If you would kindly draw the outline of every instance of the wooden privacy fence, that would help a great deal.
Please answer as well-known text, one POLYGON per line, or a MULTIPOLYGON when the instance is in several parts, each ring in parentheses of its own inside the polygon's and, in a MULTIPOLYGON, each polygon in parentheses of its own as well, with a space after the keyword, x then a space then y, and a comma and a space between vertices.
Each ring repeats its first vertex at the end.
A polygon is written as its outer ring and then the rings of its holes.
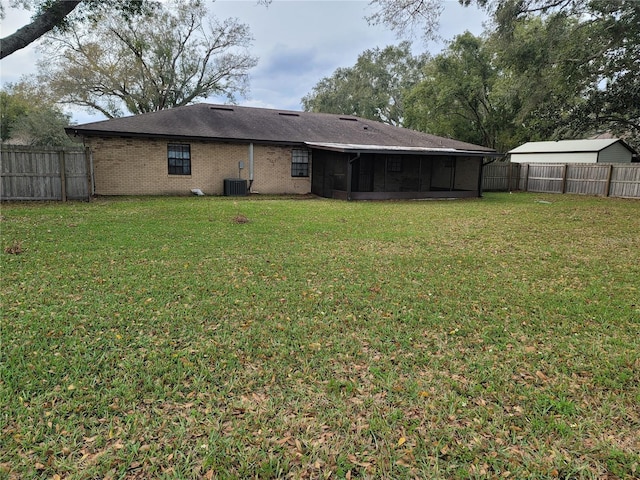
POLYGON ((566 193, 607 196, 626 198, 640 198, 640 164, 537 164, 498 163, 485 166, 483 170, 483 191, 507 191, 518 190, 545 193, 566 193))
POLYGON ((5 200, 89 200, 91 194, 89 156, 83 147, 48 148, 8 145, 2 145, 1 150, 0 173, 0 199, 5 200))

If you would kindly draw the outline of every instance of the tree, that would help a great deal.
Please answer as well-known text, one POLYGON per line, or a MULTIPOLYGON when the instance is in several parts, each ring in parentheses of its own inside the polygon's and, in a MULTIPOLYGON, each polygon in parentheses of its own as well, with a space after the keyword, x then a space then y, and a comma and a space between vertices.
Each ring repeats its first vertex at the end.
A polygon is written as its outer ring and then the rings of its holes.
POLYGON ((583 53, 581 64, 581 74, 590 80, 583 92, 584 101, 569 113, 568 120, 569 127, 578 131, 610 131, 623 137, 637 148, 640 148, 640 77, 638 73, 640 69, 640 3, 635 1, 621 1, 619 2, 597 2, 592 6, 590 19, 581 24, 586 32, 583 36, 584 42, 577 43, 577 50, 583 53))
POLYGON ((544 19, 537 16, 518 22, 514 27, 508 39, 498 33, 492 34, 489 39, 494 54, 494 63, 501 72, 500 83, 496 86, 505 102, 512 104, 514 115, 511 121, 525 129, 526 135, 520 141, 537 140, 549 140, 566 138, 567 134, 566 128, 569 114, 574 107, 584 101, 581 93, 591 81, 584 71, 583 63, 571 59, 583 57, 576 50, 576 46, 589 44, 585 30, 577 29, 578 20, 569 16, 557 16, 544 19))
POLYGON ((477 38, 468 32, 455 38, 444 52, 427 64, 425 80, 414 87, 407 97, 407 126, 432 133, 484 145, 504 152, 525 141, 549 139, 557 139, 567 134, 568 119, 571 111, 584 100, 576 91, 576 86, 584 81, 580 66, 566 61, 571 42, 584 43, 584 38, 579 41, 573 37, 575 20, 567 17, 544 21, 538 17, 519 23, 507 45, 498 33, 477 38))
POLYGON ((523 100, 521 119, 540 132, 547 131, 547 136, 553 138, 568 138, 583 137, 605 131, 612 132, 632 141, 640 135, 640 81, 636 73, 640 65, 640 4, 633 2, 593 2, 589 7, 589 14, 582 17, 561 10, 546 15, 519 19, 510 28, 508 34, 494 34, 499 63, 511 71, 515 80, 511 85, 515 90, 527 92, 523 100))
MULTIPOLYGON (((400 35, 413 35, 417 29, 421 31, 426 39, 431 39, 436 36, 440 18, 445 0, 370 0, 369 4, 377 9, 373 14, 367 17, 370 23, 386 25, 400 35)), ((609 3, 603 0, 457 0, 462 6, 476 5, 492 14, 495 23, 502 33, 511 32, 516 21, 538 15, 545 16, 560 13, 580 16, 588 13, 593 3, 609 3)), ((623 2, 628 0, 619 0, 623 2)))
MULTIPOLYGON (((437 37, 437 31, 439 27, 439 20, 444 8, 444 0, 370 0, 370 5, 379 7, 377 11, 366 18, 372 24, 382 24, 386 25, 398 33, 399 36, 408 34, 412 36, 416 30, 421 30, 426 40, 432 39, 437 37)), ((468 0, 458 0, 462 3, 468 3, 468 0)))
MULTIPOLYGON (((501 59, 501 63, 523 83, 525 71, 537 74, 531 76, 532 81, 527 85, 535 94, 525 99, 525 111, 538 112, 538 127, 551 128, 555 123, 555 133, 570 136, 583 136, 595 131, 607 129, 618 132, 628 138, 640 137, 638 113, 640 82, 638 78, 640 51, 640 3, 636 0, 620 0, 613 2, 602 0, 459 0, 462 5, 474 4, 491 12, 496 33, 496 53, 501 59), (542 21, 537 32, 545 36, 528 40, 522 34, 534 20, 542 21), (544 100, 542 107, 533 108, 535 98, 544 100), (540 85, 551 89, 551 95, 544 96, 540 85), (564 125, 558 125, 557 118, 563 118, 564 125), (540 73, 545 81, 538 82, 540 73)), ((422 28, 428 38, 432 35, 436 27, 442 0, 370 0, 379 10, 368 19, 375 23, 383 23, 401 34, 409 33, 416 28, 422 28)), ((514 84, 514 89, 520 89, 525 83, 514 84)))
MULTIPOLYGON (((22 27, 12 34, 0 39, 0 59, 12 54, 36 41, 46 34, 56 29, 64 31, 71 25, 79 23, 95 22, 97 18, 107 12, 117 12, 125 21, 136 15, 151 15, 155 7, 159 5, 158 0, 10 0, 9 7, 16 8, 34 9, 36 13, 31 23, 22 27)), ((272 0, 258 0, 258 4, 266 5, 270 4, 272 0)), ((4 4, 0 4, 0 19, 4 16, 4 4)))
POLYGON ((247 48, 252 40, 247 26, 234 19, 219 21, 208 16, 202 1, 175 1, 163 7, 159 5, 153 17, 132 17, 125 21, 118 14, 105 14, 91 27, 74 26, 65 34, 51 37, 45 47, 47 61, 41 64, 40 81, 46 83, 63 103, 84 107, 101 113, 110 118, 120 116, 124 113, 139 114, 185 105, 212 95, 225 95, 232 101, 236 93, 243 94, 247 91, 249 69, 256 65, 257 60, 249 54, 247 48))
POLYGON ((309 94, 302 99, 303 109, 307 111, 355 115, 394 125, 403 125, 405 113, 405 92, 422 78, 422 70, 428 59, 427 55, 412 56, 410 42, 404 42, 397 46, 389 46, 383 49, 376 48, 362 53, 353 67, 337 69, 332 76, 320 80, 309 94))
MULTIPOLYGON (((143 12, 151 4, 142 0, 113 0, 106 2, 99 0, 12 0, 9 5, 15 8, 20 6, 27 9, 34 8, 37 12, 31 23, 19 29, 12 34, 0 39, 0 59, 1 59, 32 43, 56 28, 66 28, 72 21, 80 19, 86 19, 107 9, 118 12, 126 18, 143 12), (75 17, 71 14, 75 12, 75 17)), ((4 6, 0 12, 4 15, 4 6)))
POLYGON ((0 114, 1 136, 2 143, 10 140, 37 146, 60 146, 72 144, 71 140, 66 134, 64 128, 69 126, 70 116, 62 112, 56 105, 40 94, 36 87, 26 82, 15 83, 0 90, 0 114))
POLYGON ((498 87, 502 73, 493 62, 493 53, 484 39, 467 32, 454 38, 445 51, 429 62, 425 70, 426 78, 414 87, 407 97, 407 113, 406 126, 420 130, 501 150, 511 146, 511 122, 515 114, 511 109, 512 105, 505 101, 498 87))

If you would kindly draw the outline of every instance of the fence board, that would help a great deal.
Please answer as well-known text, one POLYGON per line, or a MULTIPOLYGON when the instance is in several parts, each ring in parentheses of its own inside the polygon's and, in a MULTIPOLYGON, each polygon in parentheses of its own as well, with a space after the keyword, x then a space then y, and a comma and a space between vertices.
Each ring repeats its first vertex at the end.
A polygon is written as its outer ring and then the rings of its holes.
POLYGON ((509 189, 508 163, 498 163, 485 166, 483 170, 483 190, 506 191, 517 189, 524 191, 547 193, 566 193, 631 198, 640 198, 640 164, 513 164, 518 165, 517 169, 511 169, 512 181, 509 189))
POLYGON ((90 189, 85 149, 81 148, 43 148, 23 146, 12 146, 2 145, 0 161, 0 200, 64 200, 68 199, 81 200, 88 200, 90 196, 90 189), (66 165, 63 173, 60 168, 62 164, 66 165))
POLYGON ((613 196, 627 198, 640 198, 640 165, 626 165, 613 169, 611 175, 610 196, 613 196))
POLYGON ((517 190, 519 189, 518 185, 520 174, 521 165, 516 163, 493 163, 484 167, 483 172, 483 190, 488 191, 506 191, 517 190))
POLYGON ((552 164, 529 164, 528 191, 546 193, 563 193, 564 183, 564 165, 552 164))
POLYGON ((607 192, 607 185, 610 166, 601 164, 599 165, 567 164, 567 173, 565 193, 569 193, 604 196, 607 192))

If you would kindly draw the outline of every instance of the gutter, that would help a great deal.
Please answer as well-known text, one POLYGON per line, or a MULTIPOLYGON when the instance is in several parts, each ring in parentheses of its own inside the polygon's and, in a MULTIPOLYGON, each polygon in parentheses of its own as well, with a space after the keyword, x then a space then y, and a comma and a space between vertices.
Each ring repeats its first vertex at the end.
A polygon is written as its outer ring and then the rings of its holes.
POLYGON ((220 137, 198 136, 188 136, 172 134, 158 133, 142 133, 93 130, 78 129, 73 127, 64 128, 68 136, 72 135, 86 137, 123 138, 137 138, 156 139, 185 142, 193 141, 222 143, 243 144, 260 143, 258 144, 281 146, 289 146, 293 145, 302 147, 306 146, 306 142, 297 140, 274 140, 255 138, 240 138, 220 137))

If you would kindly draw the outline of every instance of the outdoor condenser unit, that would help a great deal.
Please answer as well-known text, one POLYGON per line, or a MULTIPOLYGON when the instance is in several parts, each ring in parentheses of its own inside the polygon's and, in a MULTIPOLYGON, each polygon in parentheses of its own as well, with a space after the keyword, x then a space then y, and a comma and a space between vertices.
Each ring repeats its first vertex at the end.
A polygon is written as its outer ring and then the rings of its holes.
POLYGON ((228 179, 224 179, 224 196, 247 196, 247 184, 246 180, 240 179, 226 178, 228 179))

